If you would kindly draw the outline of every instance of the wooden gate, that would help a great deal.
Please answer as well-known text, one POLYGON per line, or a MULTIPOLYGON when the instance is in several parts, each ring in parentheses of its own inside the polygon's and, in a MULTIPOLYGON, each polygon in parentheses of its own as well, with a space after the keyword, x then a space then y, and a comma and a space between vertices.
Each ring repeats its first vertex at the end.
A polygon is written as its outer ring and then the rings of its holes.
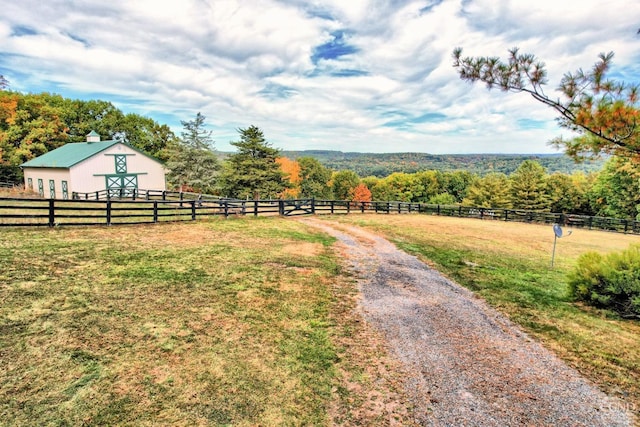
POLYGON ((286 216, 290 216, 311 214, 315 214, 315 199, 302 199, 298 200, 280 200, 280 214, 286 216))

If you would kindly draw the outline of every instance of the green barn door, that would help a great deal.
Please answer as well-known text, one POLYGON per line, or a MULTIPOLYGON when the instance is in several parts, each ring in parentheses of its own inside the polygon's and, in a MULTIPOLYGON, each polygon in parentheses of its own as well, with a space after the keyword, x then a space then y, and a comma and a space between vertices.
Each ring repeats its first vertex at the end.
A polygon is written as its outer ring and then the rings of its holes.
POLYGON ((134 192, 138 187, 137 179, 137 175, 112 175, 110 176, 106 176, 106 186, 108 193, 108 197, 128 197, 132 196, 134 192))

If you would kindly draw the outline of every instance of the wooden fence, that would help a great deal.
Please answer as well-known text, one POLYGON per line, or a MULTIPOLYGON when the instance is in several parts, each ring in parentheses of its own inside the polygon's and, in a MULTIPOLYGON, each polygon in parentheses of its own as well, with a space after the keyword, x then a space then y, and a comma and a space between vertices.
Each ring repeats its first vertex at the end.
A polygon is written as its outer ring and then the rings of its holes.
POLYGON ((11 198, 0 198, 0 226, 41 226, 108 225, 154 223, 170 221, 190 221, 212 217, 228 217, 234 215, 250 215, 255 216, 272 215, 288 216, 318 214, 379 213, 388 214, 400 214, 413 213, 516 222, 537 223, 557 223, 565 226, 610 231, 631 234, 640 234, 640 222, 628 219, 620 219, 512 209, 495 209, 396 202, 357 202, 307 199, 291 200, 245 200, 223 199, 190 193, 144 191, 122 199, 116 198, 102 199, 96 194, 78 196, 71 200, 11 198))

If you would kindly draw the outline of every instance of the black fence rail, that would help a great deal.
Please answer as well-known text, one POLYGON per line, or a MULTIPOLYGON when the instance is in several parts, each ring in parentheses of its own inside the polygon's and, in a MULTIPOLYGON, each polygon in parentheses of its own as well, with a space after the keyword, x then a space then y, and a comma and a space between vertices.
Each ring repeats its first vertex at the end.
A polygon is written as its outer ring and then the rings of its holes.
POLYGON ((0 181, 0 188, 7 188, 11 189, 16 188, 22 188, 24 184, 15 182, 7 181, 0 181))
POLYGON ((362 213, 403 214, 411 213, 525 223, 556 223, 571 227, 611 231, 628 234, 640 234, 640 221, 631 220, 512 209, 494 209, 458 206, 395 202, 361 202, 307 199, 289 200, 246 200, 224 199, 192 193, 142 190, 125 198, 100 198, 101 194, 88 193, 70 200, 19 198, 0 198, 0 226, 40 226, 111 225, 154 223, 172 221, 191 221, 213 217, 278 215, 283 216, 362 213))

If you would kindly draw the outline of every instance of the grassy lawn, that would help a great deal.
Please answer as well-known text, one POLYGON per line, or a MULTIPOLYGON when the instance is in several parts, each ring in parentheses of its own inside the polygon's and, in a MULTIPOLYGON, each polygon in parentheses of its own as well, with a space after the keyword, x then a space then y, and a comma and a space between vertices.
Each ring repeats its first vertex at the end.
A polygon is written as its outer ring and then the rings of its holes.
POLYGON ((362 344, 370 349, 360 361, 349 357, 365 330, 352 311, 355 302, 353 280, 344 280, 330 246, 334 240, 292 220, 251 218, 165 225, 46 229, 3 229, 0 237, 0 421, 5 425, 327 425, 334 418, 345 424, 360 420, 359 408, 369 403, 376 386, 365 364, 384 359, 383 349, 375 347, 375 340, 364 336, 362 344))
POLYGON ((419 257, 462 285, 472 290, 509 317, 605 390, 624 399, 628 407, 637 413, 640 409, 640 322, 621 319, 611 313, 586 307, 572 302, 567 293, 565 277, 581 253, 592 250, 604 253, 627 248, 629 244, 640 244, 640 237, 577 229, 569 236, 558 239, 554 269, 550 268, 554 236, 551 225, 534 225, 419 215, 352 215, 332 218, 337 221, 366 227, 386 236, 401 248, 419 257))
MULTIPOLYGON (((0 425, 362 425, 411 424, 401 385, 402 369, 388 357, 380 337, 354 313, 357 298, 353 279, 341 270, 330 238, 293 220, 274 217, 217 219, 189 223, 136 226, 38 229, 5 228, 0 235, 0 425)), ((640 243, 640 237, 580 230, 558 241, 555 269, 549 267, 554 236, 551 227, 420 215, 350 215, 330 219, 374 229, 483 297, 604 389, 623 398, 633 410, 640 408, 640 323, 572 303, 566 293, 565 276, 579 254, 589 249, 604 252, 624 249, 631 243, 640 243)))

